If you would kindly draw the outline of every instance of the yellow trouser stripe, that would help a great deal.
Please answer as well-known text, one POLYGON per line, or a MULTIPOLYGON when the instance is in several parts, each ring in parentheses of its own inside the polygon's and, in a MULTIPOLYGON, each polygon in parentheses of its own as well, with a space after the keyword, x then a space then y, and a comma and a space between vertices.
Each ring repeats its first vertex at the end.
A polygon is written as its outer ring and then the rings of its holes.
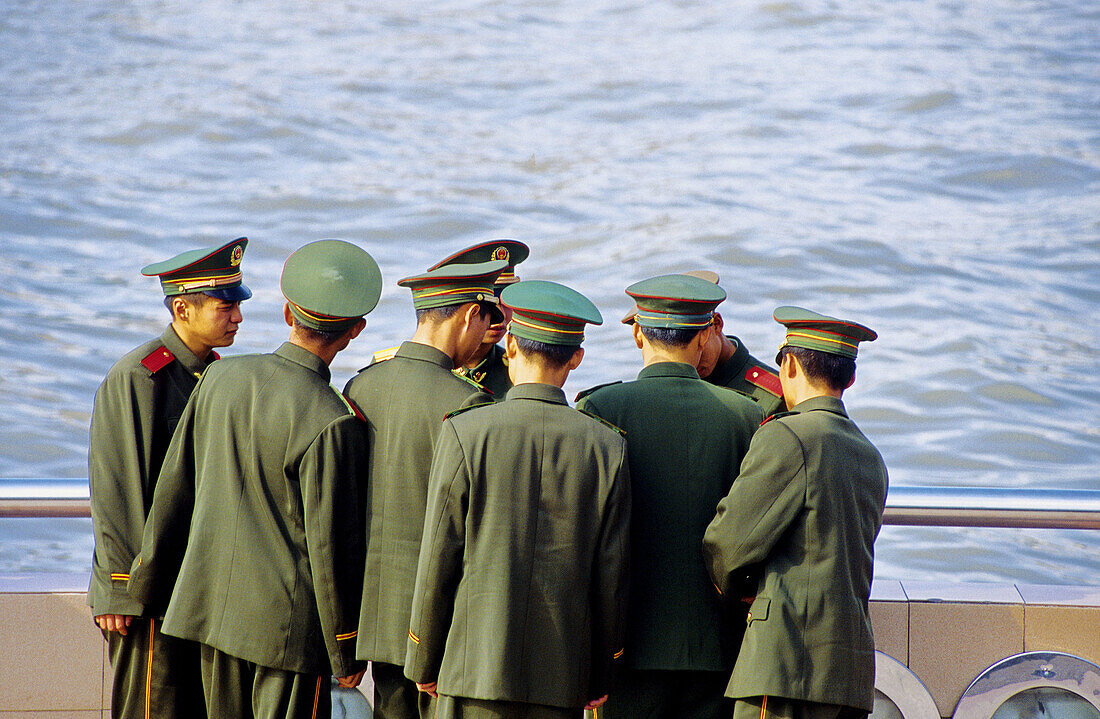
POLYGON ((318 710, 319 700, 322 682, 322 677, 318 675, 316 682, 314 702, 313 701, 312 719, 316 719, 318 710))
POLYGON ((149 646, 147 660, 147 673, 145 683, 145 708, 144 715, 145 719, 151 719, 151 685, 153 665, 153 659, 155 640, 155 620, 150 618, 149 631, 149 646))

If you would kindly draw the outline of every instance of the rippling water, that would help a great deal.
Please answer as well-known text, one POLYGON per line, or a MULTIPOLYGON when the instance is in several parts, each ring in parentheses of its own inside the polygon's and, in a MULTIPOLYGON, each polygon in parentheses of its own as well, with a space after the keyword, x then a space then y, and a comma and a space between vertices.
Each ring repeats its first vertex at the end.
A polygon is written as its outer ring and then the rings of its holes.
MULTIPOLYGON (((137 271, 148 262, 243 235, 252 238, 243 267, 254 294, 234 352, 268 351, 284 338, 277 275, 287 254, 302 243, 327 236, 357 241, 378 259, 388 284, 365 334, 333 364, 339 386, 378 348, 392 346, 412 333, 411 302, 394 281, 469 243, 507 235, 533 246, 519 275, 564 281, 592 297, 609 322, 589 333, 588 354, 567 390, 634 375, 641 359, 617 319, 629 308, 624 285, 650 275, 703 267, 718 270, 730 297, 721 308, 727 325, 761 358, 771 357, 783 334, 769 314, 779 304, 796 304, 866 322, 881 335, 861 352, 857 384, 845 397, 852 414, 884 453, 894 484, 1100 488, 1100 334, 1100 8, 1093 2, 961 1, 881 3, 441 0, 433 3, 11 2, 0 13, 0 477, 83 477, 92 393, 113 361, 167 323, 157 284, 137 271)), ((1100 538, 1089 532, 885 528, 878 547, 878 577, 1093 583, 1100 574, 1100 538)), ((87 521, 7 520, 0 524, 0 570, 84 570, 92 547, 87 521)))

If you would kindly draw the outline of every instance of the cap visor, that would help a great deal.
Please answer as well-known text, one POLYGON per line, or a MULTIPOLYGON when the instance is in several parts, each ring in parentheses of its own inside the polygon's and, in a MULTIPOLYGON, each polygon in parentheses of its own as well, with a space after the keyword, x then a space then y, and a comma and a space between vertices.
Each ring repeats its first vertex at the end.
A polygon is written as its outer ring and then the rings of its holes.
POLYGON ((253 293, 247 286, 242 284, 235 287, 207 290, 203 293, 217 299, 229 302, 238 302, 250 299, 253 293))

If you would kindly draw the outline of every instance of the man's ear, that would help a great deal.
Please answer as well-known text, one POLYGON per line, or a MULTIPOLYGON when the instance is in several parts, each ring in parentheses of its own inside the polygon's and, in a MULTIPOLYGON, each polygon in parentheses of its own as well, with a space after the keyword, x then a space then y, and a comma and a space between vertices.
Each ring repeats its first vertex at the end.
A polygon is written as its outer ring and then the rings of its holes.
POLYGON ((473 322, 477 321, 480 315, 480 306, 477 302, 468 303, 468 304, 462 314, 466 329, 468 329, 472 326, 473 322))
POLYGON ((701 352, 702 352, 716 330, 716 326, 712 323, 696 334, 694 340, 696 348, 701 352))
POLYGON ((780 374, 785 374, 789 379, 793 379, 796 375, 801 370, 801 366, 798 362, 797 357, 789 353, 784 355, 783 362, 780 368, 780 374))
POLYGON ((349 340, 354 339, 365 329, 366 323, 365 318, 361 317, 349 330, 349 340))
POLYGON ((715 331, 721 334, 724 328, 724 323, 721 315, 716 311, 713 316, 713 324, 715 331))
POLYGON ((178 296, 174 296, 170 302, 170 310, 174 321, 178 319, 182 322, 186 322, 188 318, 188 314, 190 310, 190 305, 178 296))
POLYGON ((584 349, 579 346, 570 359, 567 366, 570 371, 576 369, 582 361, 584 356, 584 349))
POLYGON ((635 342, 638 349, 641 349, 643 346, 643 337, 640 324, 636 321, 632 323, 632 331, 635 342))
POLYGON ((518 354, 519 350, 515 337, 511 333, 507 333, 505 339, 505 355, 508 359, 510 361, 514 360, 518 354))
POLYGON ((855 379, 855 373, 854 370, 852 376, 849 380, 843 389, 846 390, 851 387, 854 383, 855 379))
POLYGON ((285 322, 288 326, 293 327, 294 325, 294 319, 293 315, 291 311, 289 302, 284 303, 283 313, 285 322))

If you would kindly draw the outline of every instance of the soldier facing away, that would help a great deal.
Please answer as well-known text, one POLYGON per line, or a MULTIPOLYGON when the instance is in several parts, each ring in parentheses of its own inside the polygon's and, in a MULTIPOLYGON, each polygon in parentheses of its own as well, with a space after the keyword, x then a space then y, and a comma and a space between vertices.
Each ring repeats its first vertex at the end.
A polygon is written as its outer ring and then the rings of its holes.
POLYGON ((598 310, 581 294, 556 283, 529 280, 505 289, 500 300, 515 311, 505 346, 514 385, 504 401, 452 413, 444 423, 429 479, 429 499, 412 608, 405 672, 425 692, 437 698, 437 718, 547 719, 577 717, 582 707, 597 707, 607 695, 612 664, 622 655, 629 544, 630 492, 625 442, 620 431, 568 407, 561 385, 581 361, 584 324, 603 322, 598 310))
POLYGON ((327 717, 330 713, 330 676, 337 675, 342 686, 357 686, 366 667, 354 655, 364 552, 357 475, 366 458, 365 427, 353 407, 330 384, 329 364, 366 326, 363 316, 377 305, 382 280, 375 260, 357 246, 335 239, 306 244, 286 259, 281 280, 289 339, 272 353, 240 356, 219 361, 204 374, 185 410, 166 457, 143 538, 142 550, 131 570, 130 593, 143 603, 162 603, 165 590, 172 590, 163 627, 166 634, 199 642, 206 708, 211 717, 327 717))
POLYGON ((858 719, 872 710, 874 695, 874 648, 868 606, 873 567, 873 545, 881 524, 887 488, 887 471, 880 454, 847 415, 841 396, 853 382, 858 343, 878 336, 865 326, 793 307, 778 307, 773 316, 788 329, 777 359, 784 396, 789 409, 765 423, 755 435, 739 475, 706 531, 704 546, 711 576, 726 597, 751 601, 741 652, 725 693, 736 700, 734 719, 858 719), (745 566, 762 565, 762 577, 747 587, 741 578, 745 566))
POLYGON ((89 600, 96 621, 107 638, 113 673, 111 704, 113 717, 193 717, 202 715, 201 682, 198 672, 198 646, 160 634, 160 613, 129 596, 130 566, 138 552, 157 477, 175 427, 187 401, 205 368, 218 357, 213 348, 231 346, 242 318, 239 303, 252 296, 242 281, 240 266, 248 240, 240 238, 221 246, 191 251, 141 269, 145 276, 159 276, 172 321, 160 338, 146 342, 123 357, 111 368, 96 394, 93 408, 89 453, 90 498, 95 542, 89 600))
MULTIPOLYGON (((765 418, 785 408, 778 376, 776 371, 751 355, 742 341, 736 336, 724 334, 724 320, 719 311, 714 312, 715 329, 703 350, 697 369, 699 376, 714 385, 730 388, 757 402, 763 412, 765 418)), ((682 273, 717 284, 721 280, 716 273, 706 270, 695 270, 682 273)), ((637 311, 637 307, 621 319, 623 324, 632 324, 637 311)))
POLYGON ((626 431, 632 491, 631 582, 623 678, 613 689, 599 717, 649 718, 724 717, 727 708, 721 692, 737 651, 736 625, 729 625, 726 609, 709 579, 700 549, 703 533, 718 501, 727 493, 763 414, 754 402, 737 392, 705 383, 695 370, 704 348, 714 331, 713 312, 726 293, 714 283, 686 275, 668 275, 637 282, 626 289, 639 308, 631 331, 645 363, 636 381, 602 386, 581 394, 577 405, 626 431))
POLYGON ((364 411, 371 446, 369 464, 357 478, 366 496, 365 521, 366 557, 356 657, 370 661, 374 688, 374 715, 380 719, 412 719, 429 710, 414 686, 403 674, 410 609, 424 519, 431 457, 446 414, 466 404, 492 401, 479 385, 452 372, 453 368, 470 357, 480 344, 490 324, 503 319, 492 284, 508 262, 500 260, 485 263, 451 265, 400 280, 397 284, 411 288, 418 323, 412 339, 403 343, 391 359, 370 364, 349 381, 344 391, 364 411))

